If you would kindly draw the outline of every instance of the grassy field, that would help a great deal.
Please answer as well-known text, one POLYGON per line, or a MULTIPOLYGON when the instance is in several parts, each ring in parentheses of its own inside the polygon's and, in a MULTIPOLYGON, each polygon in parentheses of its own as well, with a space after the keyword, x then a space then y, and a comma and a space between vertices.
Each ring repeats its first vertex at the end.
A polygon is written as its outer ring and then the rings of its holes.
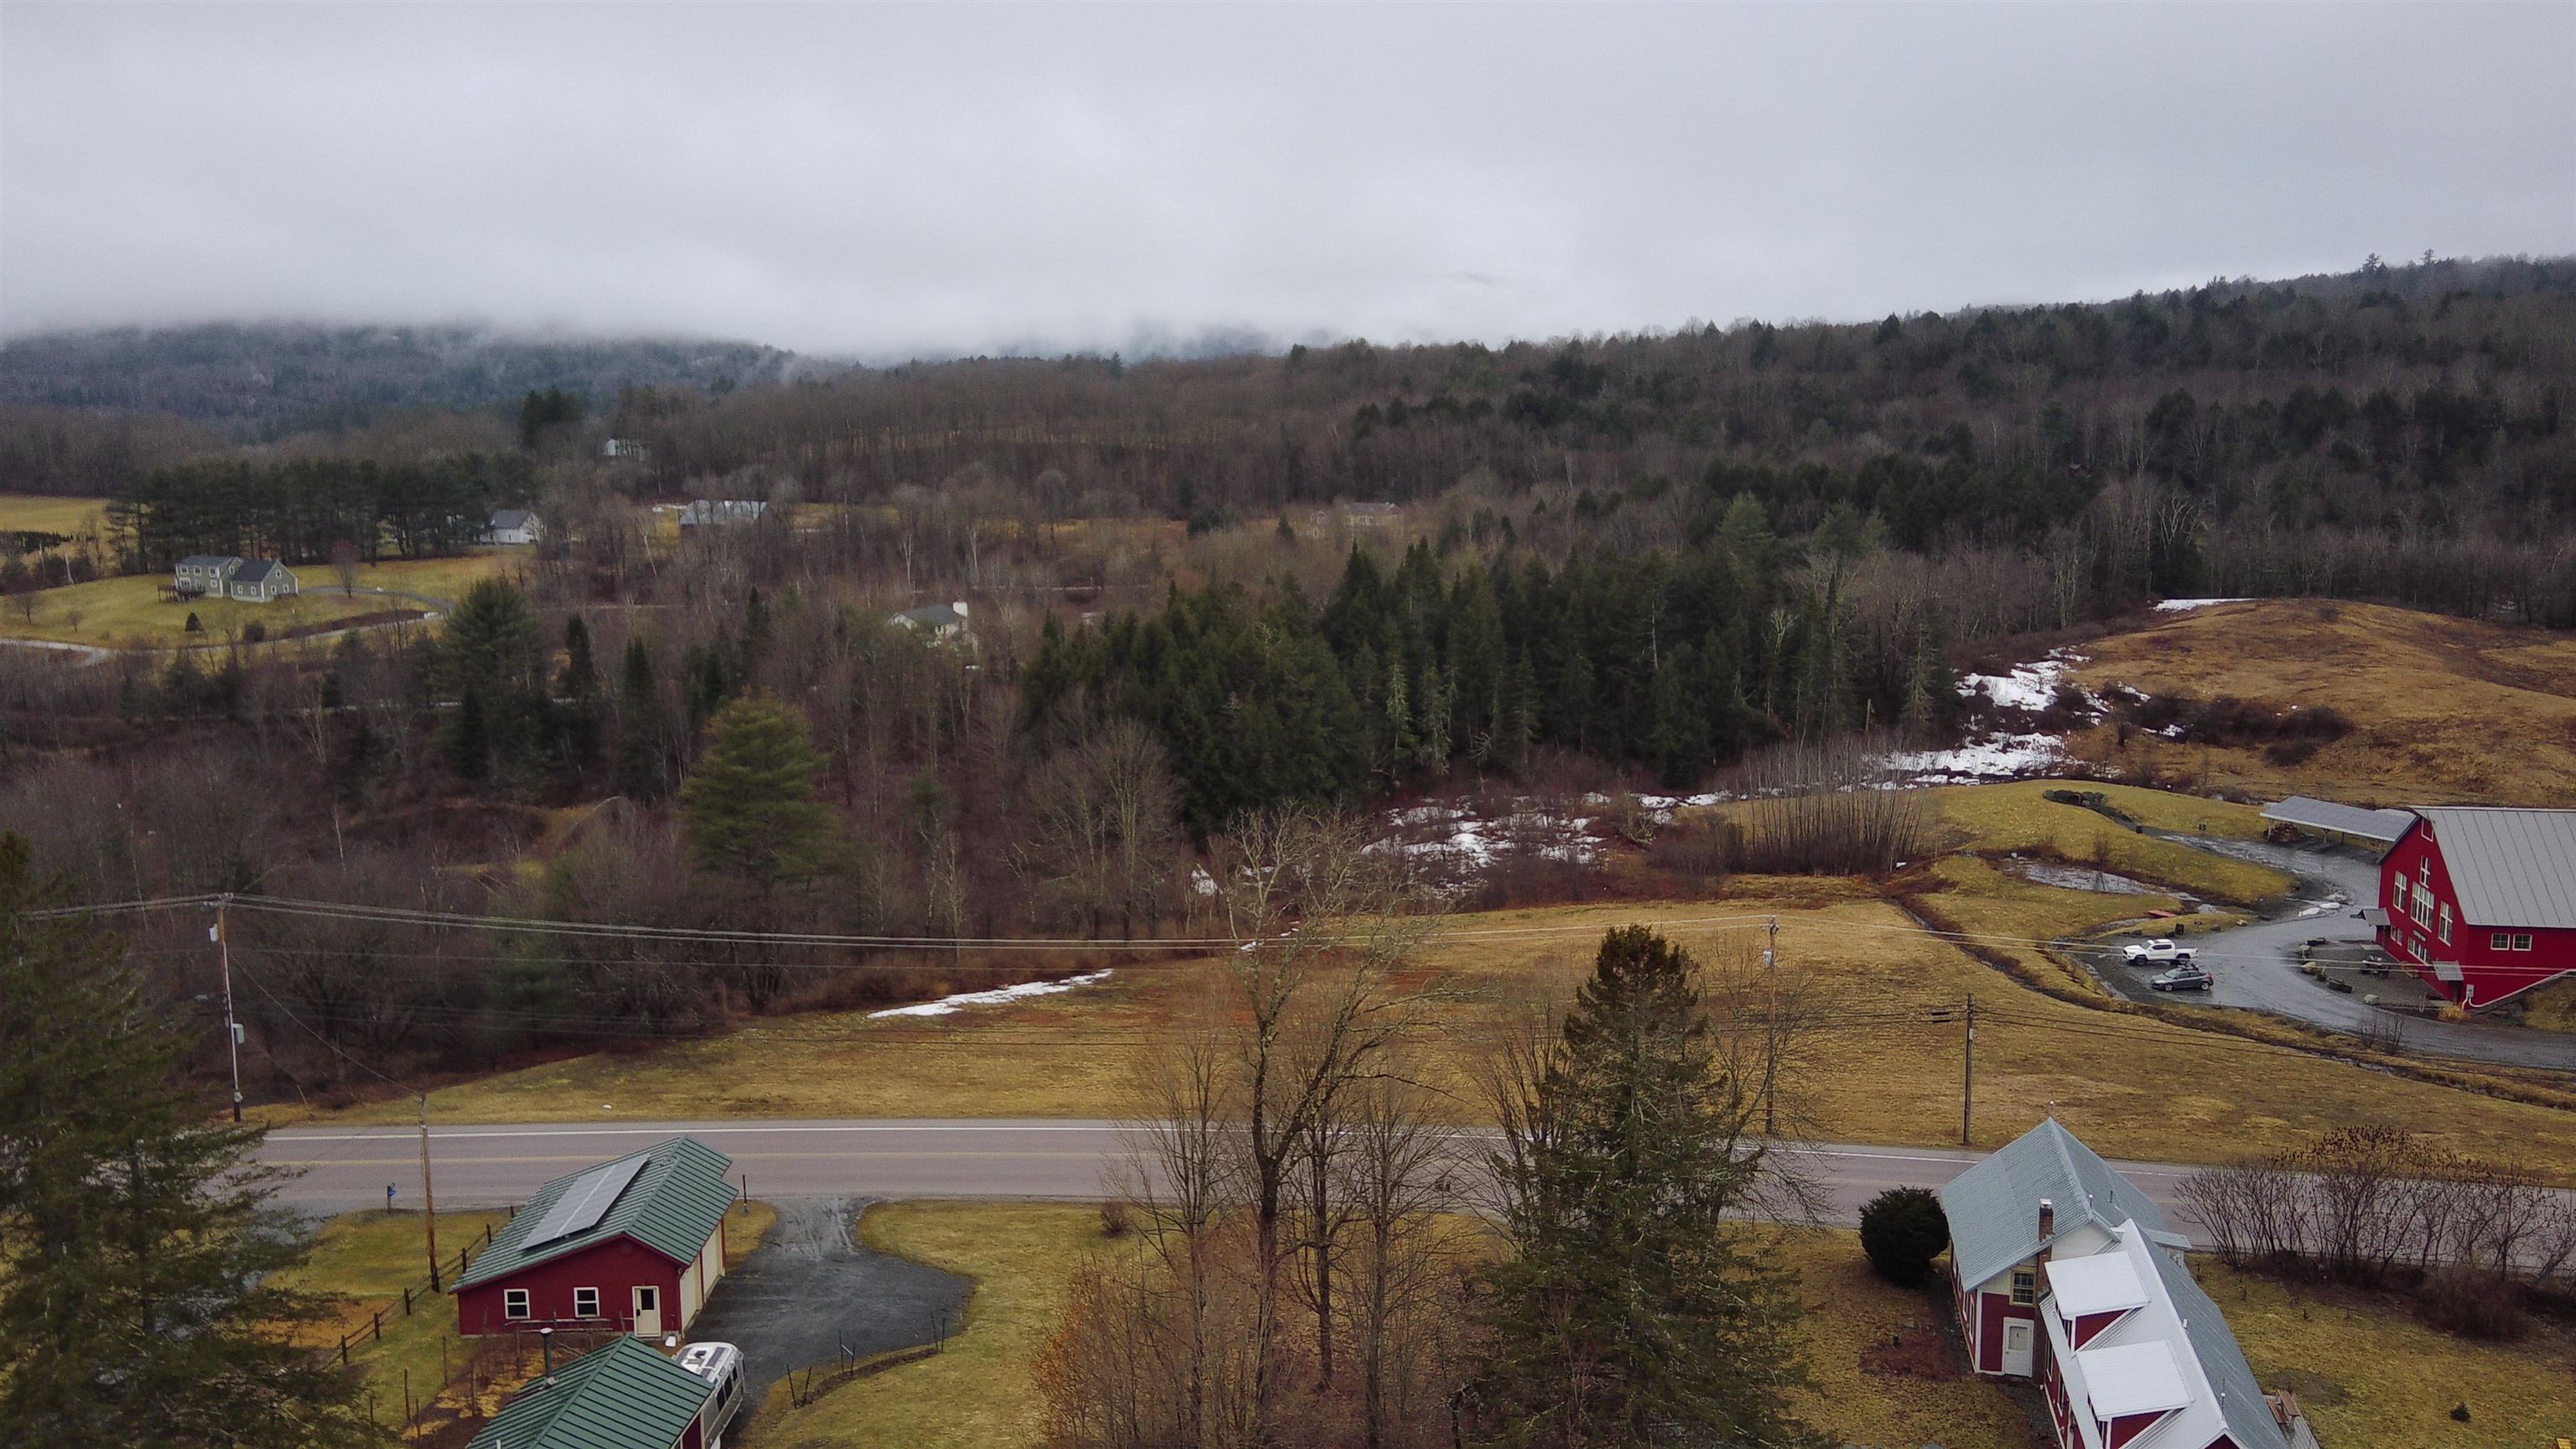
POLYGON ((74 535, 94 525, 103 524, 106 505, 103 499, 36 495, 0 494, 0 532, 38 532, 74 535))
MULTIPOLYGON (((1477 1111, 1461 1067, 1494 1014, 1537 993, 1565 992, 1583 975, 1602 931, 1631 921, 1656 924, 1714 961, 1755 959, 1776 913, 1782 964, 1808 986, 1822 1015, 1954 1010, 1972 990, 1981 1004, 1975 1140, 1998 1145, 2052 1112, 2107 1155, 2187 1161, 2228 1158, 2357 1122, 2405 1121, 2467 1152, 2532 1156, 2576 1170, 2576 1114, 2478 1095, 2143 1018, 2111 1015, 2041 994, 1951 944, 1925 936, 1899 908, 1845 882, 1737 880, 1719 902, 1590 905, 1464 915, 1423 954, 1415 981, 1443 986, 1442 1033, 1427 1045, 1426 1071, 1459 1089, 1462 1114, 1477 1111)), ((714 1040, 572 1058, 438 1090, 443 1121, 548 1121, 720 1116, 1096 1116, 1132 1111, 1134 1071, 1222 967, 1194 962, 1136 965, 1099 986, 923 1022, 831 1012, 763 1023, 714 1040)), ((1832 1028, 1816 1039, 1798 1106, 1816 1134, 1841 1140, 1942 1145, 1958 1140, 1961 1027, 1929 1020, 1832 1028)), ((2129 911, 2141 897, 2110 898, 2000 881, 1992 923, 2065 929, 2069 911, 2113 898, 2129 911), (2069 896, 2047 918, 2017 915, 2039 896, 2069 896)), ((407 1120, 407 1102, 350 1108, 341 1120, 407 1120)), ((1941 870, 1983 871, 1981 863, 1952 861, 1941 870)))
MULTIPOLYGON (((466 1362, 467 1343, 459 1334, 452 1299, 416 1292, 411 1313, 402 1313, 402 1291, 425 1286, 428 1268, 422 1215, 378 1210, 343 1215, 323 1224, 307 1262, 279 1276, 287 1286, 333 1297, 340 1312, 310 1336, 319 1347, 330 1348, 346 1334, 369 1328, 379 1311, 384 1314, 381 1340, 372 1336, 352 1350, 351 1363, 370 1393, 376 1421, 390 1428, 403 1423, 406 1385, 424 1403, 444 1382, 445 1374, 466 1362)), ((441 1256, 451 1261, 456 1251, 507 1220, 500 1212, 453 1212, 439 1215, 441 1256)))
POLYGON ((2283 600, 2224 605, 2158 617, 2144 627, 2079 646, 2089 662, 2074 672, 2090 688, 2122 683, 2153 693, 2186 693, 2205 700, 2225 694, 2278 707, 2330 705, 2352 721, 2354 732, 2293 767, 2276 765, 2252 749, 2203 749, 2134 737, 2125 758, 2107 729, 2078 737, 2077 754, 2135 770, 2146 766, 2204 789, 2231 787, 2269 798, 2300 792, 2374 805, 2446 802, 2557 805, 2576 797, 2576 638, 2365 604, 2283 600))
MULTIPOLYGON (((0 605, 0 637, 39 639, 107 647, 212 647, 235 643, 244 627, 257 622, 273 636, 285 631, 413 606, 369 592, 343 595, 335 573, 325 564, 295 569, 302 590, 298 595, 264 604, 215 598, 180 604, 162 597, 165 575, 134 575, 44 590, 22 597, 33 609, 32 618, 17 598, 0 605), (192 634, 184 627, 192 613, 201 621, 201 630, 192 634)), ((453 600, 475 580, 501 571, 509 561, 498 554, 475 554, 456 558, 403 561, 361 566, 355 581, 358 587, 391 589, 453 600)))
POLYGON ((2264 829, 2257 809, 2228 802, 2135 787, 2077 782, 2027 781, 1993 785, 1937 788, 1928 792, 1947 830, 1945 849, 1986 854, 2017 853, 2084 865, 2099 863, 2115 873, 2180 889, 2205 898, 2237 904, 2256 904, 2288 892, 2296 882, 2280 871, 2123 828, 2120 823, 2094 811, 2044 799, 2045 790, 2061 788, 2102 791, 2111 804, 2157 830, 2227 839, 2260 839, 2264 829))
POLYGON ((907 1203, 876 1206, 864 1218, 860 1232, 869 1246, 971 1277, 976 1285, 963 1327, 942 1354, 841 1385, 801 1411, 781 1392, 773 1393, 750 1437, 769 1449, 825 1449, 829 1446, 902 1445, 909 1449, 1009 1449, 1041 1443, 1041 1403, 1031 1376, 1038 1351, 1060 1323, 1066 1285, 1085 1252, 1105 1242, 1097 1209, 1069 1206, 907 1203))
POLYGON ((1908 1291, 1888 1283, 1872 1271, 1853 1232, 1832 1230, 1782 1233, 1776 1250, 1780 1260, 1797 1272, 1810 1390, 1798 1397, 1801 1416, 1836 1443, 1882 1446, 1952 1445, 1996 1449, 2039 1449, 2043 1443, 2020 1407, 1999 1385, 1968 1373, 1945 1298, 1937 1286, 1908 1291))
POLYGON ((2293 1286, 2196 1258, 2194 1272, 2222 1309, 2264 1386, 2294 1391, 2322 1443, 2332 1449, 2545 1449, 2576 1430, 2576 1329, 2541 1322, 2525 1341, 2501 1344, 2471 1342, 2426 1327, 2394 1296, 2322 1287, 2293 1286), (2468 1423, 2452 1420, 2451 1409, 2464 1401, 2472 1413, 2468 1423))

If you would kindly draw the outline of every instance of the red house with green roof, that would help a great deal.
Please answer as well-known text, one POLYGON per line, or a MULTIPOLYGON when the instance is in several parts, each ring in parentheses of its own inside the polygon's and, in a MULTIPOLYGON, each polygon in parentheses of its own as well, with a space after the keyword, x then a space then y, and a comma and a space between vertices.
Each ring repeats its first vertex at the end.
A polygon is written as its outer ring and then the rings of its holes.
POLYGON ((536 1330, 615 1328, 644 1338, 685 1331, 727 1269, 722 1236, 723 1217, 736 1198, 727 1156, 689 1137, 678 1137, 547 1183, 456 1281, 460 1332, 467 1336, 536 1330))

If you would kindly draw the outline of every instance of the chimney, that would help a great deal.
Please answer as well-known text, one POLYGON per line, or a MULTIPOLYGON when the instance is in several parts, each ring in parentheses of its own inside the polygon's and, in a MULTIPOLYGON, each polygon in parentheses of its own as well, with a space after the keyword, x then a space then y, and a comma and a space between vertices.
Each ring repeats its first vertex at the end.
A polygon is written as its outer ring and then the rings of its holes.
POLYGON ((2044 1263, 2048 1257, 2048 1244, 2054 1232, 2055 1214, 2052 1200, 2042 1198, 2038 1205, 2038 1235, 2040 1246, 2037 1258, 2044 1263))
POLYGON ((552 1348, 551 1341, 554 1330, 550 1327, 543 1327, 538 1330, 543 1352, 544 1375, 551 1380, 553 1372, 552 1348))

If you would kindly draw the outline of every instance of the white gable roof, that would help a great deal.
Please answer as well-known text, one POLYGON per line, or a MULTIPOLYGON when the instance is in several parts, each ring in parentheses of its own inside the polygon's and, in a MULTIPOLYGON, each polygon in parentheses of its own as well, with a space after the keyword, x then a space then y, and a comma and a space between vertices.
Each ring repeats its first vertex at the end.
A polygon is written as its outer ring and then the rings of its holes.
POLYGON ((2159 1247, 2142 1224, 2127 1221, 2110 1228, 2111 1241, 2098 1253, 2049 1263, 2050 1293, 2042 1298, 2039 1317, 2087 1449, 2105 1445, 2111 1420, 2140 1413, 2164 1416, 2128 1443, 2131 1449, 2202 1449, 2223 1434, 2243 1449, 2284 1449, 2288 1441, 2217 1307, 2198 1287, 2178 1258, 2159 1247), (2073 1340, 2077 1317, 2106 1309, 2084 1304, 2134 1283, 2140 1303, 2079 1347, 2073 1340), (2061 1283, 2076 1295, 2070 1299, 2057 1290, 2061 1283), (2109 1258, 2122 1266, 2096 1265, 2109 1258))
POLYGON ((2073 1316, 2132 1310, 2148 1302, 2147 1290, 2137 1271, 2125 1254, 2102 1253, 2080 1258, 2052 1260, 2045 1268, 2047 1279, 2063 1313, 2073 1316))

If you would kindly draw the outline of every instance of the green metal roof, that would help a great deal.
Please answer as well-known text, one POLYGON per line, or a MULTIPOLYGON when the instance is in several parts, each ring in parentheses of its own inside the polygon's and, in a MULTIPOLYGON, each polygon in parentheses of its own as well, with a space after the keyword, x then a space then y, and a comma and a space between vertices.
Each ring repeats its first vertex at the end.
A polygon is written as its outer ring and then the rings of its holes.
POLYGON ((622 1236, 634 1238, 681 1265, 696 1258, 735 1199, 735 1190, 725 1177, 731 1158, 684 1135, 614 1160, 648 1159, 645 1167, 592 1227, 546 1243, 528 1242, 547 1213, 573 1183, 597 1168, 560 1177, 539 1190, 454 1283, 463 1290, 622 1236))
POLYGON ((681 1439, 716 1388, 638 1339, 620 1338, 522 1389, 471 1442, 469 1449, 668 1449, 681 1439))

